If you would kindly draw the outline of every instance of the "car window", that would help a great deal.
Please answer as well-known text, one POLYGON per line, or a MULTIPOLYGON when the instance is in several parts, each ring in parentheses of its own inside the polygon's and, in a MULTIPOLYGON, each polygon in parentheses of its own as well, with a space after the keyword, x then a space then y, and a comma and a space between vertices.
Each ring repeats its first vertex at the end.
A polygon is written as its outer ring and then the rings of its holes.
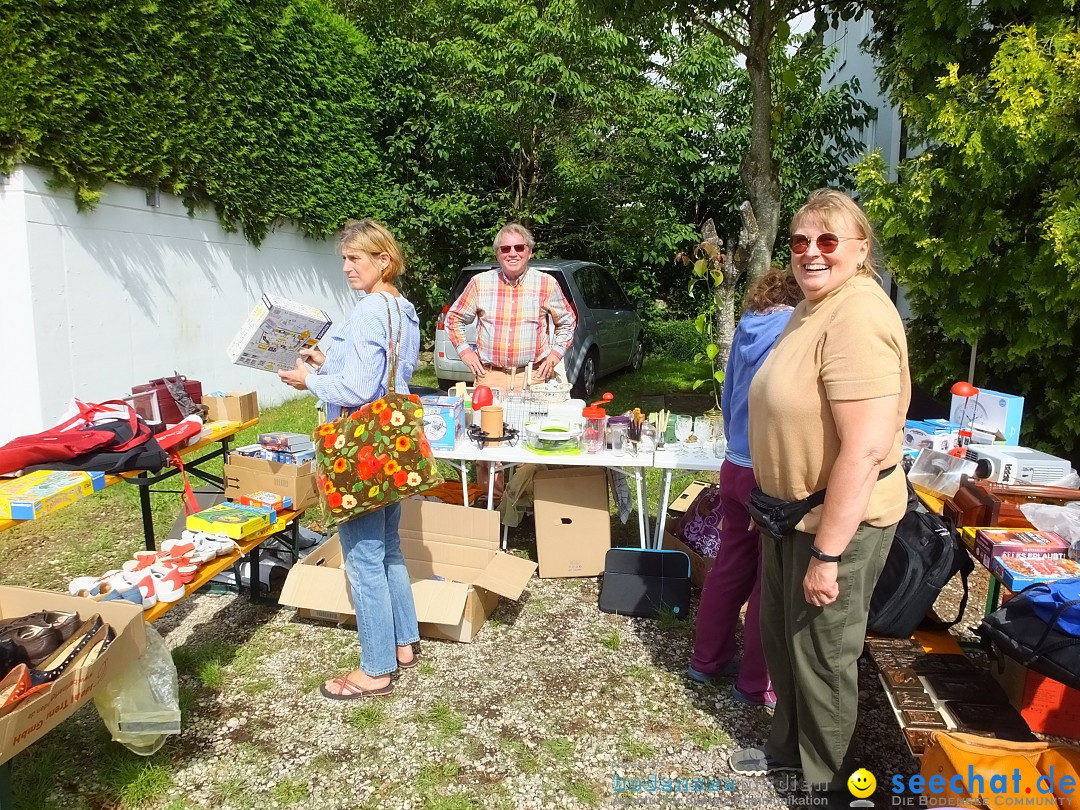
POLYGON ((599 273, 599 268, 591 266, 586 266, 579 269, 575 274, 575 279, 582 293, 586 305, 591 309, 605 309, 609 308, 606 294, 604 290, 604 285, 599 273))
POLYGON ((597 273, 601 281, 601 287, 605 292, 605 296, 608 303, 608 308, 615 309, 631 309, 633 308, 624 292, 619 284, 609 271, 601 268, 597 268, 597 273))

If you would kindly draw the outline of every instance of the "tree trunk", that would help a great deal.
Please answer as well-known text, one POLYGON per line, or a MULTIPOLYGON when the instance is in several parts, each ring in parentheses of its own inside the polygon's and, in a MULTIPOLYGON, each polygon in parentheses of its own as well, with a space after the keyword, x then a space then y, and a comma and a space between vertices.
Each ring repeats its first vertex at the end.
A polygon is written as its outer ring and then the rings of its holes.
POLYGON ((753 217, 757 227, 750 243, 741 243, 740 248, 748 250, 744 268, 752 281, 766 274, 771 264, 772 251, 777 232, 780 212, 780 190, 778 180, 778 168, 773 157, 773 100, 768 54, 774 28, 773 11, 770 0, 751 0, 749 7, 749 39, 745 55, 751 90, 751 136, 749 148, 740 165, 740 175, 747 188, 753 217))
MULTIPOLYGON (((723 271, 724 277, 722 283, 713 287, 715 309, 714 322, 715 341, 720 350, 715 361, 715 368, 721 370, 726 369, 734 336, 735 326, 735 285, 741 273, 732 261, 718 262, 714 265, 723 271)), ((731 245, 725 252, 725 246, 716 231, 713 221, 709 219, 702 227, 703 242, 711 244, 716 250, 714 256, 732 256, 731 245)), ((720 386, 713 378, 713 389, 718 409, 720 397, 720 386)))

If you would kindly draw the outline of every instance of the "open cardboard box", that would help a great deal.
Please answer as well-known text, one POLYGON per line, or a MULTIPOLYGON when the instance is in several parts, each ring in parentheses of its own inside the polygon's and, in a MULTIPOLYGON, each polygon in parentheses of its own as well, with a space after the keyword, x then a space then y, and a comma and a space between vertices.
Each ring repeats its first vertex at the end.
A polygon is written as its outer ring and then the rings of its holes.
POLYGON ((313 461, 298 465, 271 461, 230 453, 224 468, 225 494, 227 498, 238 501, 241 496, 266 491, 292 498, 292 509, 300 512, 318 502, 318 494, 313 461))
MULTIPOLYGON (((407 498, 402 504, 399 534, 410 577, 421 635, 430 638, 470 642, 498 604, 499 595, 518 600, 537 567, 535 563, 499 551, 500 527, 498 512, 407 498)), ((335 536, 291 569, 278 601, 298 608, 302 617, 355 625, 355 614, 339 542, 335 536)))
POLYGON ((77 612, 85 621, 97 612, 112 628, 117 636, 105 652, 92 664, 82 669, 70 668, 47 690, 25 698, 9 713, 0 718, 0 763, 5 762, 29 746, 75 712, 100 686, 119 674, 139 657, 146 647, 145 625, 142 608, 124 601, 96 602, 83 598, 22 587, 0 586, 0 619, 23 616, 42 610, 77 612))
POLYGON ((256 391, 248 392, 229 392, 222 396, 205 395, 202 400, 202 404, 206 405, 208 409, 207 421, 222 421, 243 423, 259 418, 259 407, 256 391))
POLYGON ((691 580, 698 588, 703 588, 705 579, 713 564, 715 558, 705 558, 687 546, 673 533, 672 527, 685 513, 698 495, 711 485, 705 482, 694 481, 680 494, 674 497, 668 505, 669 517, 669 523, 665 529, 662 541, 662 548, 681 551, 689 555, 691 568, 691 580))
POLYGON ((611 519, 608 506, 608 482, 606 469, 594 467, 543 468, 534 474, 534 510, 539 576, 545 578, 598 576, 604 572, 606 554, 611 547, 611 519))

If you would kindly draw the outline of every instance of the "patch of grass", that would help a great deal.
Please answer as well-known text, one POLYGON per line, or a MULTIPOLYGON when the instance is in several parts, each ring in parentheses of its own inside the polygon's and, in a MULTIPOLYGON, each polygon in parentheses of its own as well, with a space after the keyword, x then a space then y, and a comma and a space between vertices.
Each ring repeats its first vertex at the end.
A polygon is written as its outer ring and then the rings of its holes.
POLYGON ((423 714, 423 719, 434 727, 441 736, 448 737, 455 736, 461 732, 465 726, 465 720, 462 715, 456 712, 447 700, 440 700, 423 714))
POLYGON ((245 681, 241 688, 244 693, 250 695, 257 694, 271 690, 274 685, 273 681, 268 678, 256 678, 256 679, 245 681))
POLYGON ((646 760, 651 759, 655 754, 655 750, 652 745, 642 741, 627 737, 620 740, 620 751, 624 758, 629 761, 646 760))
POLYGON ((40 810, 45 807, 56 807, 45 800, 57 783, 64 779, 65 766, 71 759, 62 753, 59 748, 47 736, 15 759, 12 769, 12 791, 14 795, 16 810, 40 810))
POLYGON ((700 748, 704 751, 710 751, 713 747, 724 746, 731 744, 731 738, 724 732, 718 729, 712 729, 699 727, 690 730, 689 735, 692 741, 700 748))
POLYGON ((285 778, 272 787, 271 794, 275 800, 283 804, 288 805, 294 804, 308 798, 309 794, 309 788, 307 784, 299 779, 289 778, 285 778))
POLYGON ((539 759, 534 753, 530 751, 522 741, 514 738, 508 738, 504 737, 502 740, 502 747, 512 756, 519 771, 526 775, 532 775, 538 772, 540 766, 539 759))
POLYGON ((165 810, 188 810, 191 806, 185 798, 177 797, 170 801, 170 803, 166 806, 165 810))
POLYGON ((580 802, 588 806, 597 806, 599 803, 599 795, 593 787, 584 781, 573 779, 566 783, 566 791, 580 802))
POLYGON ((568 763, 572 758, 574 747, 573 742, 567 738, 563 737, 558 737, 554 738, 546 739, 542 742, 542 747, 557 761, 564 763, 568 763))
POLYGON ((328 678, 322 675, 316 674, 309 674, 304 676, 301 683, 304 692, 309 692, 316 691, 328 678))
POLYGON ((437 670, 434 664, 429 661, 422 661, 417 668, 418 673, 423 676, 428 677, 434 676, 437 670))
POLYGON ((193 675, 203 681, 203 673, 208 667, 222 669, 226 665, 232 662, 240 649, 238 645, 219 640, 192 643, 172 650, 173 660, 179 674, 193 675))
POLYGON ((651 682, 653 678, 653 671, 647 667, 639 665, 631 665, 626 668, 625 676, 629 679, 643 683, 651 682))
POLYGON ((172 778, 165 766, 154 759, 144 759, 124 750, 114 750, 106 761, 102 774, 102 778, 108 790, 115 798, 121 808, 139 808, 163 797, 172 785, 172 778))
POLYGON ((610 650, 615 651, 619 649, 621 645, 621 636, 617 630, 613 630, 600 637, 599 642, 600 640, 601 645, 610 650))
POLYGON ((687 616, 678 615, 669 607, 665 607, 657 612, 657 619, 658 627, 663 631, 667 632, 688 630, 691 626, 687 616))
POLYGON ((359 731, 364 731, 372 729, 381 724, 385 718, 385 710, 381 705, 369 703, 361 706, 351 711, 346 718, 346 722, 355 729, 359 731))
POLYGON ((214 786, 213 791, 213 795, 218 799, 224 801, 235 801, 249 792, 247 784, 241 779, 237 777, 229 778, 214 786))
POLYGON ((421 769, 416 778, 416 789, 423 794, 428 793, 436 787, 450 783, 455 780, 460 771, 460 766, 453 762, 444 762, 442 763, 430 763, 421 769))
POLYGON ((216 661, 211 661, 206 663, 198 670, 197 675, 199 681, 208 688, 215 689, 219 689, 223 686, 225 678, 224 673, 224 665, 216 661))

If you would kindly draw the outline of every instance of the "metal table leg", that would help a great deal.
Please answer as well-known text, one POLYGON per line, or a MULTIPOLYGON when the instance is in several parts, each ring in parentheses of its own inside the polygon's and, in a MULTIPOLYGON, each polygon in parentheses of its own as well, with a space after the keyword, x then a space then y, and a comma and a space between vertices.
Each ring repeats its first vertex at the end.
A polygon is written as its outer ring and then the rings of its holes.
POLYGON ((644 493, 644 468, 640 468, 633 473, 635 480, 635 485, 637 500, 640 545, 643 549, 648 547, 648 519, 645 502, 644 493))
MULTIPOLYGON (((144 536, 145 549, 151 551, 156 550, 153 520, 149 488, 148 484, 138 486, 144 536)), ((140 477, 147 477, 145 473, 140 473, 140 477)))
POLYGON ((656 532, 654 540, 654 548, 661 548, 666 520, 666 516, 667 505, 670 493, 670 488, 673 475, 673 471, 669 469, 664 470, 662 489, 658 505, 657 524, 656 532))

